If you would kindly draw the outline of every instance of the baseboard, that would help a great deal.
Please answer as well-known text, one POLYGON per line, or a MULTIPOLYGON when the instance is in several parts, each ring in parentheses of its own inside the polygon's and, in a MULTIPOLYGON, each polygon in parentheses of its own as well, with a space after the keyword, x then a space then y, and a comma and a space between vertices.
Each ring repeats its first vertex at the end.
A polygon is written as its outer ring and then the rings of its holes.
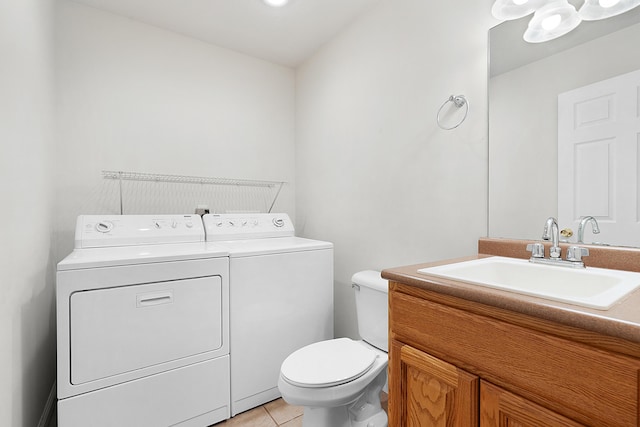
POLYGON ((48 427, 50 423, 51 419, 55 412, 56 402, 56 381, 54 381, 46 402, 45 406, 40 419, 36 427, 48 427))

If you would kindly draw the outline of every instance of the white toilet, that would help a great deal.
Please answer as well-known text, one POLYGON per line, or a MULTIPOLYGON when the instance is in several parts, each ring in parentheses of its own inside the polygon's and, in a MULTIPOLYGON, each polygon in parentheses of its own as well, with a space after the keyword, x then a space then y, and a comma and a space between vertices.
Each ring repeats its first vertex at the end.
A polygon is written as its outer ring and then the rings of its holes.
POLYGON ((293 405, 304 406, 303 427, 387 427, 388 423, 387 415, 381 407, 380 392, 386 386, 388 357, 388 282, 380 277, 380 271, 362 271, 351 277, 355 294, 358 329, 363 341, 355 341, 348 338, 342 338, 319 342, 304 347, 291 354, 282 364, 278 386, 284 400, 293 405))

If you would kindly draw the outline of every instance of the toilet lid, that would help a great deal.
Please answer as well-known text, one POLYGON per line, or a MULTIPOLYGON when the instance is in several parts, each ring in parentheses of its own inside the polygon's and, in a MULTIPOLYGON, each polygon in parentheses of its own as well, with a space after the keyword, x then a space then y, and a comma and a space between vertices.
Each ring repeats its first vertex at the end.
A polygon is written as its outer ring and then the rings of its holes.
POLYGON ((348 338, 342 338, 315 343, 302 348, 291 354, 282 364, 281 373, 285 380, 294 385, 302 387, 327 387, 342 384, 360 377, 372 367, 377 356, 375 352, 348 338))

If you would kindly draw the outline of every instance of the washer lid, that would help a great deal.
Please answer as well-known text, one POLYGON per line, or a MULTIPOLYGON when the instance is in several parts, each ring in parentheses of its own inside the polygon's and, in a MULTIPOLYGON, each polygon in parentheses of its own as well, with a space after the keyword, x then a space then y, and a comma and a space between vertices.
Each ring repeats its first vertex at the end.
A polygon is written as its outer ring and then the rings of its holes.
POLYGON ((281 371, 283 378, 288 382, 296 386, 312 388, 319 387, 328 387, 342 384, 353 380, 363 375, 372 367, 377 357, 376 353, 359 343, 348 338, 340 338, 311 344, 292 353, 282 364, 281 371))

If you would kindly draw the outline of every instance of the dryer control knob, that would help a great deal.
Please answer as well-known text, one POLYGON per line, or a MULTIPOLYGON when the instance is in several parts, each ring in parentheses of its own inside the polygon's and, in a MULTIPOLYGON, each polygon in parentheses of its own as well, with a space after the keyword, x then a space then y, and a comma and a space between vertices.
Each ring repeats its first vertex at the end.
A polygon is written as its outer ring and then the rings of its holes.
POLYGON ((284 220, 281 218, 274 218, 273 221, 272 221, 275 226, 279 228, 284 226, 285 224, 284 220))
POLYGON ((97 223, 95 227, 98 232, 103 233, 107 233, 113 229, 113 223, 109 221, 101 221, 97 223))

